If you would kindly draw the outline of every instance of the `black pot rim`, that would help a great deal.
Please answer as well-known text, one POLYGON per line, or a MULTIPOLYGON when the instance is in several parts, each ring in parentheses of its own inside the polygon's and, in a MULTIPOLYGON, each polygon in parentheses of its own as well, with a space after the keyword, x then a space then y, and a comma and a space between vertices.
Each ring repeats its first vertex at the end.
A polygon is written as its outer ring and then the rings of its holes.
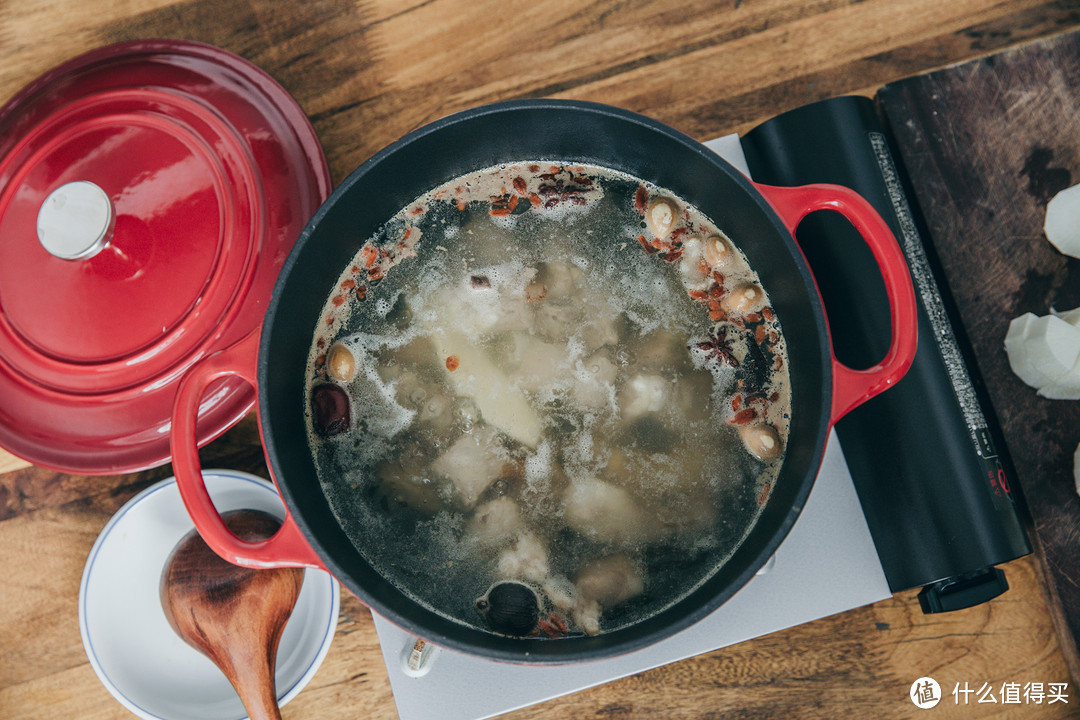
POLYGON ((304 536, 327 570, 374 612, 405 631, 441 646, 503 662, 526 664, 559 664, 598 660, 633 652, 684 630, 714 611, 744 586, 771 557, 792 528, 808 498, 821 463, 831 424, 829 411, 833 388, 830 341, 823 305, 810 269, 789 231, 763 195, 744 175, 707 147, 676 129, 631 111, 595 102, 549 99, 530 99, 493 103, 452 114, 413 131, 376 153, 345 178, 307 223, 282 268, 266 313, 257 364, 259 423, 269 468, 286 506, 304 536), (823 398, 812 455, 807 465, 807 471, 786 512, 756 558, 728 584, 695 610, 685 613, 675 621, 659 625, 654 629, 617 637, 625 628, 591 638, 576 638, 556 640, 513 639, 519 650, 508 647, 478 647, 476 643, 464 642, 455 634, 411 622, 394 608, 373 597, 316 541, 314 528, 296 509, 296 501, 288 480, 282 476, 280 454, 274 442, 274 425, 263 390, 270 364, 270 329, 280 310, 281 292, 306 245, 324 218, 350 188, 371 172, 376 172, 383 161, 408 146, 452 126, 495 113, 547 111, 571 111, 608 116, 645 127, 681 144, 687 151, 700 156, 739 185, 749 202, 755 203, 769 218, 778 236, 793 247, 803 282, 807 284, 822 357, 821 391, 823 398), (537 642, 546 644, 540 654, 529 649, 537 642), (582 641, 609 638, 586 648, 582 641))

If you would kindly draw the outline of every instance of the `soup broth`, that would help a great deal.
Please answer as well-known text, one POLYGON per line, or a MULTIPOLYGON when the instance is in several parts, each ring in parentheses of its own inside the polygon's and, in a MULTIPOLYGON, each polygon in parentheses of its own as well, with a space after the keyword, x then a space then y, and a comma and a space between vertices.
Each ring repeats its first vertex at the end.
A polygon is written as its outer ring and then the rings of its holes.
POLYGON ((594 166, 524 161, 464 175, 418 198, 367 239, 330 293, 310 353, 307 382, 310 443, 321 484, 339 521, 365 560, 412 599, 457 622, 503 634, 559 637, 609 631, 654 615, 697 588, 737 549, 760 513, 782 462, 790 415, 789 374, 780 323, 746 258, 709 218, 677 197, 629 175, 594 166))

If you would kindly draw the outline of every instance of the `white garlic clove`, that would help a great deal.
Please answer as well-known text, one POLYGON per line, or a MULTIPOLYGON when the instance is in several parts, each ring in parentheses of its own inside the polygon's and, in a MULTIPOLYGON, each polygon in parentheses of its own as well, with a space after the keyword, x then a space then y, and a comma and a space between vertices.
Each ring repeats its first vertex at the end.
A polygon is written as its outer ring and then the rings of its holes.
POLYGON ((1005 341, 1005 347, 1011 369, 1025 383, 1037 389, 1063 382, 1077 365, 1080 354, 1080 329, 1058 316, 1053 315, 1038 317, 1029 313, 1012 320, 1005 341))
POLYGON ((1071 310, 1062 312, 1055 312, 1052 314, 1069 323, 1075 327, 1080 328, 1080 306, 1071 310))
POLYGON ((1074 454, 1073 460, 1074 464, 1073 472, 1077 493, 1080 494, 1080 446, 1079 444, 1074 454))
POLYGON ((1037 371, 1029 360, 1029 355, 1025 343, 1025 336, 1032 321, 1039 317, 1031 313, 1026 313, 1013 319, 1010 323, 1004 341, 1004 346, 1011 369, 1025 384, 1037 388, 1042 384, 1052 381, 1037 371))
POLYGON ((1038 395, 1048 399, 1067 400, 1075 400, 1080 399, 1080 357, 1070 371, 1056 381, 1038 387, 1038 395))
POLYGON ((1056 194, 1047 205, 1044 227, 1044 231, 1047 238, 1061 253, 1070 256, 1080 258, 1080 183, 1065 189, 1056 194))

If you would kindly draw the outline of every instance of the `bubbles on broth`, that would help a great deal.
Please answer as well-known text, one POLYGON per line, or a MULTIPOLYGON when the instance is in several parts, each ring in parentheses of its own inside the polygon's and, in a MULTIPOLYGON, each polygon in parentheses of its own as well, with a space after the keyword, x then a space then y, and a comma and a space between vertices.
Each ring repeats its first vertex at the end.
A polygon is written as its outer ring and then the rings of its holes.
POLYGON ((318 426, 309 411, 310 442, 321 484, 340 523, 364 559, 408 596, 450 619, 494 632, 556 637, 610 631, 655 614, 691 592, 735 551, 760 513, 783 459, 760 460, 744 447, 739 429, 768 425, 786 443, 790 408, 786 353, 779 323, 764 293, 735 312, 722 309, 731 289, 759 281, 742 256, 707 217, 661 190, 624 174, 596 167, 522 162, 462 176, 412 202, 365 243, 328 298, 310 353, 307 389, 333 381, 326 373, 326 352, 337 343, 353 352, 359 371, 343 385, 352 404, 352 427, 335 435, 318 426), (668 197, 680 213, 660 238, 645 226, 643 202, 668 197), (536 623, 520 621, 524 611, 537 612, 536 623), (537 594, 534 607, 519 584, 537 594))

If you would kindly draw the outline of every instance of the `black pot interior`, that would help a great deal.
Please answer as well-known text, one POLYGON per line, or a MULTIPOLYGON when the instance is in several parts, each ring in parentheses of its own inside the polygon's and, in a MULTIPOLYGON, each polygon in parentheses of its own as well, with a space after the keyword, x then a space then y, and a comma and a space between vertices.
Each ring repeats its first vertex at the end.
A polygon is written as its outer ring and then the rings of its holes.
POLYGON ((742 175, 694 140, 647 118, 603 105, 560 101, 521 101, 483 107, 446 118, 413 133, 385 149, 349 176, 307 225, 283 269, 266 316, 258 367, 260 416, 270 466, 292 515, 329 570, 376 613, 434 643, 502 660, 537 663, 593 659, 627 652, 659 640, 705 616, 736 592, 773 553, 801 510, 817 473, 827 436, 831 388, 830 352, 820 299, 797 246, 762 197, 742 175), (556 160, 600 165, 648 180, 698 206, 740 247, 758 273, 780 319, 787 342, 792 389, 792 420, 786 458, 769 501, 750 534, 731 559, 685 599, 645 621, 594 637, 575 637, 556 640, 502 637, 453 622, 413 602, 371 568, 340 528, 320 487, 305 434, 305 364, 315 328, 333 283, 361 246, 388 218, 424 192, 464 173, 508 161, 556 160))

